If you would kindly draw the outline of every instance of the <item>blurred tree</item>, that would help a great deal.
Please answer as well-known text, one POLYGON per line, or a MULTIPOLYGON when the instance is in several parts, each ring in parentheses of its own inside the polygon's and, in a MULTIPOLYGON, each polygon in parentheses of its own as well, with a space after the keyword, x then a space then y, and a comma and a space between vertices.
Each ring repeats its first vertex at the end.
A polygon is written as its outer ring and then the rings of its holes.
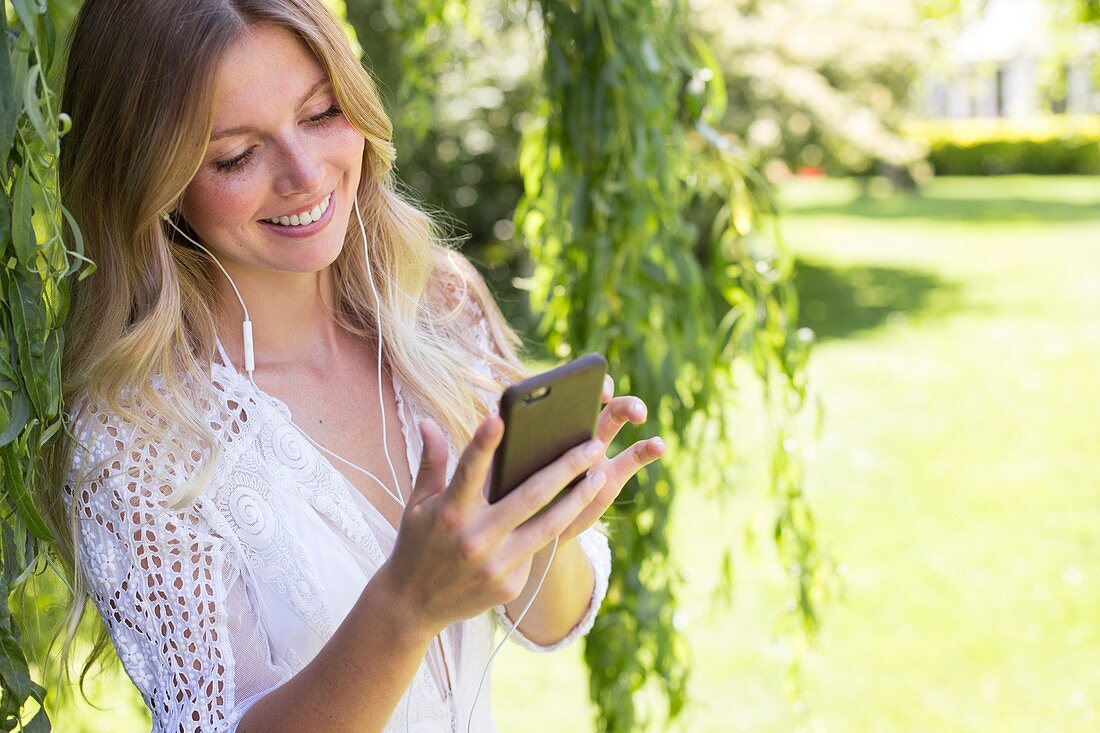
POLYGON ((516 163, 522 128, 535 104, 538 64, 530 50, 531 26, 538 22, 536 12, 527 2, 398 4, 375 0, 351 0, 346 11, 364 51, 364 61, 380 81, 394 123, 400 179, 409 192, 453 226, 456 238, 469 239, 463 251, 480 266, 512 323, 522 333, 530 332, 532 319, 527 298, 512 285, 513 276, 529 274, 531 263, 514 230, 512 215, 523 189, 516 163), (400 5, 399 15, 390 7, 400 5), (446 18, 458 19, 456 27, 446 18))
POLYGON ((869 173, 880 163, 905 170, 922 160, 925 147, 900 136, 900 123, 911 102, 910 91, 931 48, 922 32, 915 0, 884 3, 879 0, 695 0, 694 5, 715 48, 730 89, 730 107, 724 122, 761 167, 778 160, 790 168, 817 167, 836 173, 869 173))
MULTIPOLYGON (((814 634, 827 575, 804 496, 791 414, 803 407, 809 334, 796 332, 797 307, 790 256, 779 246, 769 190, 731 141, 714 130, 726 113, 727 95, 720 68, 706 43, 691 29, 684 3, 649 0, 541 0, 545 55, 541 97, 535 123, 526 131, 519 158, 525 191, 515 219, 537 267, 529 283, 533 308, 541 315, 538 334, 559 359, 597 350, 608 356, 621 390, 638 395, 650 405, 654 426, 669 442, 669 456, 640 474, 608 516, 616 570, 605 606, 585 644, 592 697, 599 707, 599 730, 616 732, 665 727, 685 705, 688 664, 682 639, 673 622, 679 576, 666 539, 676 486, 723 495, 734 491, 731 396, 737 360, 749 361, 765 388, 774 422, 771 465, 777 508, 774 531, 780 557, 794 585, 788 631, 799 640, 814 634), (650 711, 641 703, 653 686, 663 693, 667 709, 650 711), (709 203, 713 217, 701 228, 689 216, 699 200, 709 203)), ((626 426, 621 441, 627 445, 644 431, 626 426)))

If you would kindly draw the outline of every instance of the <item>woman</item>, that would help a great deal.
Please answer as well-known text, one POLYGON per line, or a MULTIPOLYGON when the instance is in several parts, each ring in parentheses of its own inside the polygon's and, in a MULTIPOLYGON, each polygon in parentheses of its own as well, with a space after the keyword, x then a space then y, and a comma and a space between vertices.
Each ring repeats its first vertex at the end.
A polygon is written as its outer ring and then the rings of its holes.
POLYGON ((606 395, 596 440, 567 453, 495 505, 483 497, 490 460, 503 429, 493 407, 503 386, 527 375, 512 347, 518 343, 473 267, 442 243, 430 219, 395 192, 391 128, 372 84, 320 0, 87 0, 73 31, 62 105, 75 123, 62 149, 62 187, 98 271, 74 287, 63 368, 72 432, 50 455, 63 490, 48 511, 73 575, 75 621, 91 597, 124 665, 152 711, 155 731, 493 730, 487 695, 478 695, 497 629, 523 614, 516 637, 535 650, 551 650, 588 631, 606 589, 610 565, 607 541, 594 525, 632 474, 664 453, 660 439, 641 442, 611 459, 604 450, 626 421, 643 422, 646 408, 637 398, 606 395), (534 517, 575 475, 588 474, 566 498, 534 517))

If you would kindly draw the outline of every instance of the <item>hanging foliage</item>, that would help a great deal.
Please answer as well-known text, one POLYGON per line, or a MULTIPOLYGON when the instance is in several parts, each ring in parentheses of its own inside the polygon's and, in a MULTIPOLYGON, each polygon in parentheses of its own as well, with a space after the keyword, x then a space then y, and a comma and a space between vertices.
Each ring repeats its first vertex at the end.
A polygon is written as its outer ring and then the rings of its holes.
MULTIPOLYGON (((657 424, 649 428, 668 438, 670 454, 638 476, 609 515, 615 567, 607 600, 586 645, 591 697, 598 706, 600 731, 637 731, 678 716, 686 701, 688 671, 684 642, 673 623, 679 577, 668 544, 668 523, 676 487, 726 492, 734 489, 723 466, 733 465, 729 403, 737 359, 746 357, 764 386, 772 422, 771 486, 778 503, 773 533, 795 597, 786 627, 798 644, 815 631, 827 574, 816 544, 811 513, 804 499, 792 418, 806 401, 805 365, 812 333, 796 331, 797 301, 791 282, 793 260, 779 245, 773 205, 765 182, 745 163, 733 145, 712 127, 725 111, 726 95, 719 67, 706 45, 690 33, 684 4, 651 0, 540 0, 545 34, 544 95, 536 123, 527 132, 519 159, 526 192, 515 217, 538 268, 530 282, 532 308, 542 314, 540 334, 559 358, 599 350, 615 366, 619 392, 635 393, 650 405, 657 424), (665 694, 666 711, 645 710, 640 693, 654 684, 665 694), (701 226, 692 212, 713 211, 701 226)), ((642 436, 628 425, 622 436, 625 445, 642 436)))
MULTIPOLYGON (((57 171, 60 138, 70 124, 49 84, 58 61, 55 25, 43 2, 15 0, 12 13, 0 15, 4 41, 0 59, 0 152, 4 160, 0 175, 4 198, 0 211, 0 245, 3 249, 0 282, 3 306, 0 310, 0 523, 3 590, 0 594, 0 730, 48 731, 51 726, 42 708, 45 689, 31 679, 17 621, 9 597, 46 561, 44 550, 49 534, 29 489, 35 485, 35 458, 38 452, 63 425, 59 375, 63 338, 61 327, 70 301, 66 278, 85 262, 80 235, 60 200, 57 171), (64 225, 73 226, 76 251, 67 250, 61 235, 64 225), (38 708, 27 721, 22 721, 24 706, 33 700, 38 708)), ((94 268, 89 264, 78 276, 87 276, 94 268)))

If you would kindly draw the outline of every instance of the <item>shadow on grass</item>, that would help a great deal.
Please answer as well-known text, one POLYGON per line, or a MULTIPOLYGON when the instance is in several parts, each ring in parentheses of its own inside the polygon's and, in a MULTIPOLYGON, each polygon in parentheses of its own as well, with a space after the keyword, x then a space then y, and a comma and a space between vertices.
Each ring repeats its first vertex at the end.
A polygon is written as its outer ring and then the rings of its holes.
POLYGON ((787 207, 785 211, 799 216, 828 215, 881 219, 921 218, 982 223, 1015 222, 1042 222, 1047 223, 1095 220, 1100 218, 1100 208, 1094 203, 1079 203, 1023 198, 983 199, 926 194, 922 195, 897 195, 881 198, 858 198, 840 203, 787 207))
POLYGON ((812 328, 820 340, 845 338, 874 329, 894 320, 907 320, 920 315, 933 313, 940 315, 958 308, 960 286, 928 272, 875 266, 836 267, 800 259, 796 263, 794 283, 801 303, 799 325, 812 328))

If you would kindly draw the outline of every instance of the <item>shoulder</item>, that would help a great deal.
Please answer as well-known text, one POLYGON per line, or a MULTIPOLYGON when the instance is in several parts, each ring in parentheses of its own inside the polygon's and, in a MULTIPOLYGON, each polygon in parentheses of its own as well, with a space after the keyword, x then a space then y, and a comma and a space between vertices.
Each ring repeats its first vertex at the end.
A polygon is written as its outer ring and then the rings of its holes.
POLYGON ((129 388, 113 399, 89 393, 80 394, 66 411, 69 446, 65 477, 66 499, 78 492, 78 500, 141 505, 150 508, 182 507, 197 496, 210 479, 218 454, 219 432, 214 429, 216 416, 224 414, 225 396, 213 385, 201 390, 168 388, 160 377, 151 379, 144 389, 129 388))
POLYGON ((470 260, 458 251, 441 247, 437 252, 432 273, 428 282, 429 297, 438 298, 453 311, 466 307, 479 307, 483 311, 485 298, 493 300, 483 277, 470 260))
POLYGON ((127 446, 134 444, 142 431, 135 420, 126 416, 126 411, 111 406, 108 400, 85 392, 75 399, 67 414, 69 433, 71 437, 71 458, 68 465, 67 484, 72 487, 91 482, 104 482, 114 476, 126 473, 127 464, 133 459, 127 453, 127 446))
POLYGON ((456 326, 461 330, 460 337, 470 335, 474 337, 475 347, 479 354, 489 356, 494 368, 499 371, 501 367, 511 382, 525 374, 520 353, 524 345, 523 341, 509 325, 484 278, 471 261, 461 253, 447 248, 441 248, 437 255, 435 267, 429 282, 429 299, 436 300, 442 323, 456 326))

